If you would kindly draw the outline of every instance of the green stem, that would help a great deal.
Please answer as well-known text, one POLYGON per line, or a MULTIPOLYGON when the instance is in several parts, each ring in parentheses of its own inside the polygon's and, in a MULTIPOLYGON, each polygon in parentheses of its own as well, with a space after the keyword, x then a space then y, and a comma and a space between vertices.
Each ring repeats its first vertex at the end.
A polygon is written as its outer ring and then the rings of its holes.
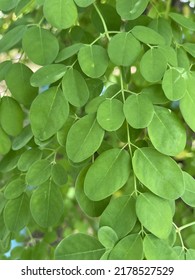
POLYGON ((166 8, 165 13, 165 18, 167 19, 170 11, 171 5, 172 0, 167 0, 166 8))
POLYGON ((110 39, 109 32, 105 21, 97 5, 94 3, 94 5, 93 3, 94 7, 96 10, 102 22, 105 32, 105 34, 109 41, 110 39))
POLYGON ((30 238, 30 242, 34 247, 36 244, 36 242, 31 233, 31 232, 27 226, 26 229, 26 230, 30 238))
POLYGON ((180 230, 181 232, 180 227, 179 229, 175 223, 173 223, 173 224, 176 229, 176 233, 178 234, 181 244, 183 252, 186 248, 184 244, 182 236, 180 230))
POLYGON ((182 232, 182 230, 191 226, 195 225, 195 221, 190 223, 189 223, 178 228, 180 232, 181 230, 182 232))

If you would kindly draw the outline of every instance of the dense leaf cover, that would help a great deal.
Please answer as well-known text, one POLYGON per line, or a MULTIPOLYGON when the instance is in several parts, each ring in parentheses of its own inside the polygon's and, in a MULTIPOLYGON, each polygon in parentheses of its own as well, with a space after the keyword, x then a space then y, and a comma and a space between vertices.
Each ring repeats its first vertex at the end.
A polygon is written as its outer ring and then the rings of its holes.
POLYGON ((195 127, 195 29, 194 12, 186 3, 181 11, 171 5, 171 1, 139 0, 107 0, 101 1, 87 0, 0 0, 0 27, 2 35, 0 41, 0 79, 3 90, 0 101, 0 259, 75 259, 90 260, 135 259, 140 260, 177 259, 195 259, 195 141, 194 137, 195 127), (13 249, 10 242, 14 240, 16 244, 13 249))

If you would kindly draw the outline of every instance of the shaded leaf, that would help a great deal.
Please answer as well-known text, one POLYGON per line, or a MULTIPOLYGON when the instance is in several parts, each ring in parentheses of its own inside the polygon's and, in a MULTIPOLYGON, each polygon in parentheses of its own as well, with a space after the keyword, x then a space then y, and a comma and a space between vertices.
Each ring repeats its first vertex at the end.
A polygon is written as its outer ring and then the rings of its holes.
POLYGON ((109 196, 121 188, 127 181, 129 176, 130 170, 130 159, 129 155, 125 150, 121 150, 116 148, 113 148, 102 153, 95 161, 91 166, 87 172, 84 184, 84 190, 86 194, 91 200, 98 201, 103 199, 109 196))
POLYGON ((55 250, 55 259, 60 260, 99 260, 104 253, 105 249, 97 239, 91 236, 85 234, 79 233, 72 235, 62 240, 58 245, 55 250))

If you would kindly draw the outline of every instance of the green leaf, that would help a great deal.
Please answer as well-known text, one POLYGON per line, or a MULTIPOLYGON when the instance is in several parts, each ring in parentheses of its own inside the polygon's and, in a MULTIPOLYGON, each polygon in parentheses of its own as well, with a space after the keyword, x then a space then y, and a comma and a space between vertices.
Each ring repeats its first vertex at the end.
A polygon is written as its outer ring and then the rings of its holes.
POLYGON ((67 173, 63 166, 61 164, 57 163, 52 166, 52 178, 55 184, 59 185, 63 185, 67 182, 68 178, 67 173))
POLYGON ((0 216, 2 212, 6 203, 6 200, 4 195, 1 191, 0 194, 0 216))
POLYGON ((74 119, 70 116, 69 116, 62 128, 57 132, 57 140, 59 144, 63 147, 66 147, 67 136, 70 129, 74 122, 74 119))
POLYGON ((55 259, 60 260, 99 260, 104 253, 105 249, 97 239, 89 235, 84 234, 80 233, 78 233, 69 236, 61 241, 58 245, 55 250, 55 259))
POLYGON ((30 78, 33 73, 30 68, 29 68, 25 65, 20 63, 16 63, 14 64, 13 64, 8 72, 5 77, 5 80, 8 87, 11 92, 12 95, 18 102, 28 106, 29 105, 31 104, 34 99, 37 95, 37 89, 33 88, 30 84, 30 78))
POLYGON ((136 25, 131 31, 134 36, 140 41, 146 44, 150 44, 159 45, 166 43, 165 42, 164 38, 158 33, 152 29, 148 27, 144 26, 142 26, 136 25))
POLYGON ((65 65, 61 64, 50 64, 52 65, 48 65, 44 66, 36 71, 31 77, 30 81, 31 85, 35 87, 39 87, 52 84, 53 83, 57 81, 63 77, 67 69, 65 65))
POLYGON ((0 0, 0 10, 4 11, 8 11, 16 7, 18 4, 20 0, 0 0))
POLYGON ((98 231, 98 238, 102 245, 107 249, 112 249, 118 240, 118 237, 116 233, 112 228, 107 226, 105 226, 101 227, 98 231))
POLYGON ((194 89, 195 77, 191 76, 190 76, 187 81, 187 88, 185 96, 180 100, 180 109, 182 114, 185 121, 192 130, 195 131, 195 120, 194 116, 195 108, 195 98, 194 89))
POLYGON ((177 48, 177 54, 178 66, 182 68, 184 68, 188 71, 189 70, 191 66, 190 63, 191 63, 188 56, 186 52, 183 48, 177 48))
POLYGON ((109 260, 142 260, 143 258, 143 243, 140 235, 138 234, 132 234, 125 237, 117 243, 115 247, 111 250, 109 257, 109 260))
POLYGON ((172 47, 165 45, 160 45, 158 48, 162 53, 165 57, 168 63, 173 66, 176 67, 178 66, 178 62, 176 50, 172 47))
POLYGON ((144 128, 148 126, 152 120, 154 114, 154 110, 152 102, 149 100, 147 96, 140 94, 136 94, 138 95, 132 95, 127 98, 124 104, 123 110, 127 121, 132 127, 137 129, 140 128, 144 128))
POLYGON ((100 105, 97 112, 97 120, 101 127, 106 130, 109 131, 114 131, 120 128, 122 125, 124 121, 125 117, 123 111, 123 103, 117 99, 108 99, 103 102, 100 105))
POLYGON ((38 149, 34 148, 32 149, 26 150, 20 157, 18 161, 18 163, 17 165, 19 170, 23 171, 24 172, 28 170, 33 163, 41 159, 42 155, 42 151, 38 149))
POLYGON ((0 110, 0 123, 3 129, 8 135, 15 136, 17 135, 22 131, 23 125, 24 114, 20 106, 17 101, 10 97, 6 96, 5 95, 2 99, 1 97, 0 110))
POLYGON ((188 249, 186 253, 186 260, 195 260, 195 250, 193 249, 188 249))
POLYGON ((45 0, 43 8, 43 12, 45 17, 50 24, 55 27, 59 29, 66 29, 74 25, 77 19, 77 10, 76 5, 75 5, 73 0, 62 0, 64 1, 59 0, 55 0, 49 1, 51 0, 45 0))
POLYGON ((151 141, 155 148, 160 152, 167 155, 174 156, 175 156, 184 150, 186 143, 186 132, 185 128, 180 120, 175 113, 174 113, 169 109, 163 107, 157 106, 155 106, 155 112, 152 120, 148 127, 148 133, 151 141))
POLYGON ((183 175, 181 170, 175 161, 169 157, 158 152, 155 149, 146 147, 136 150, 134 154, 132 164, 133 162, 133 167, 135 174, 140 181, 151 191, 157 195, 163 198, 168 199, 176 199, 180 197, 184 192, 184 188, 185 188, 184 184, 183 175))
POLYGON ((65 74, 62 81, 62 87, 66 98, 70 104, 77 107, 81 107, 86 104, 87 101, 89 97, 89 91, 86 83, 82 75, 76 70, 72 68, 70 68, 65 74))
POLYGON ((190 30, 195 31, 195 23, 192 19, 188 18, 187 18, 184 16, 178 13, 175 13, 171 12, 170 14, 169 12, 169 17, 177 23, 183 27, 190 30))
POLYGON ((78 60, 81 68, 84 73, 88 76, 92 78, 98 78, 102 76, 105 72, 108 66, 108 56, 106 51, 103 47, 96 45, 87 45, 89 46, 85 46, 80 49, 78 55, 78 60))
POLYGON ((48 180, 51 175, 51 164, 48 160, 44 159, 40 160, 38 160, 35 162, 30 166, 26 175, 26 181, 28 185, 36 186, 40 186, 43 183, 48 180))
POLYGON ((88 114, 92 114, 96 113, 99 107, 102 103, 103 102, 105 101, 106 97, 103 95, 99 96, 98 96, 94 98, 87 103, 85 107, 85 112, 88 114))
POLYGON ((171 45, 172 41, 173 34, 172 33, 172 29, 170 23, 166 19, 162 17, 158 17, 157 19, 153 19, 149 24, 148 27, 152 28, 154 30, 163 37, 167 46, 167 47, 171 45))
POLYGON ((97 151, 101 144, 104 136, 104 132, 102 128, 98 124, 94 115, 86 115, 79 120, 74 124, 72 126, 69 131, 67 136, 66 149, 67 154, 70 159, 74 162, 79 162, 83 161, 91 156, 97 151))
POLYGON ((135 201, 132 197, 126 196, 122 196, 112 200, 102 214, 100 220, 100 227, 104 226, 108 226, 112 228, 116 233, 119 238, 120 239, 124 237, 126 235, 132 230, 135 225, 137 218, 135 210, 135 201))
POLYGON ((133 35, 129 33, 123 32, 120 33, 112 37, 109 43, 108 48, 108 54, 110 58, 110 59, 114 64, 124 66, 129 66, 133 64, 139 55, 141 51, 141 45, 137 39, 133 37, 133 35))
MULTIPOLYGON (((18 160, 19 160, 20 154, 16 152, 12 151, 11 151, 1 159, 0 164, 0 172, 5 173, 11 171, 16 168, 18 160)), ((1 140, 0 142, 2 143, 1 140)), ((0 129, 1 130, 1 127, 0 129)), ((0 133, 1 135, 1 132, 0 133)))
POLYGON ((69 112, 69 106, 64 94, 60 88, 56 87, 51 87, 51 88, 37 96, 37 97, 33 102, 30 109, 30 120, 32 128, 33 133, 35 137, 42 141, 46 140, 55 134, 62 127, 66 120, 68 116, 69 112))
POLYGON ((23 129, 20 133, 20 134, 16 136, 13 140, 12 145, 12 149, 14 150, 18 150, 25 146, 32 138, 33 136, 32 131, 30 125, 27 125, 27 126, 23 128, 23 129))
POLYGON ((87 215, 91 217, 96 217, 100 216, 108 204, 110 200, 110 198, 107 198, 103 200, 99 201, 93 201, 89 199, 86 195, 84 191, 84 182, 86 174, 89 168, 89 166, 85 167, 84 167, 79 174, 76 180, 75 187, 75 196, 78 203, 83 212, 87 215))
POLYGON ((7 32, 0 41, 0 52, 5 52, 11 49, 12 48, 22 39, 25 32, 27 28, 25 25, 20 25, 16 27, 15 27, 7 32))
POLYGON ((176 101, 180 99, 185 95, 186 91, 185 71, 183 68, 171 68, 165 72, 162 83, 162 87, 167 98, 172 101, 176 101))
POLYGON ((184 181, 185 187, 185 191, 181 197, 182 200, 188 205, 192 207, 195 207, 195 180, 191 175, 186 172, 183 172, 184 181))
POLYGON ((4 155, 8 153, 10 151, 11 147, 11 141, 9 137, 0 126, 0 144, 1 142, 0 149, 0 155, 4 155))
POLYGON ((18 178, 14 180, 9 183, 6 187, 4 193, 4 195, 6 199, 14 199, 18 197, 24 192, 26 185, 24 181, 22 179, 18 178))
POLYGON ((57 62, 57 63, 65 60, 73 56, 73 55, 77 54, 77 53, 83 45, 82 43, 77 43, 75 44, 74 44, 70 46, 66 47, 60 51, 55 61, 57 62))
POLYGON ((22 45, 25 52, 29 58, 33 62, 39 65, 47 65, 52 63, 55 59, 56 58, 59 51, 59 44, 57 38, 48 30, 38 27, 30 27, 25 33, 23 37, 22 45))
POLYGON ((74 0, 76 4, 80 7, 86 7, 90 5, 96 1, 94 0, 74 0))
POLYGON ((40 186, 34 191, 30 200, 30 210, 33 217, 37 224, 44 228, 51 227, 55 225, 56 225, 63 213, 64 208, 63 199, 59 188, 51 181, 47 181, 42 185, 40 186))
POLYGON ((144 249, 144 253, 147 260, 177 260, 179 259, 177 254, 172 247, 167 244, 166 241, 161 240, 156 237, 152 235, 146 235, 146 236, 144 239, 143 245, 144 249))
POLYGON ((137 18, 143 13, 146 8, 148 4, 149 0, 130 0, 132 1, 126 0, 117 0, 116 3, 116 9, 118 13, 121 17, 122 19, 127 20, 133 20, 137 18))
POLYGON ((6 226, 10 231, 17 232, 24 228, 28 223, 29 217, 29 200, 26 194, 25 193, 23 194, 17 198, 12 200, 9 200, 6 205, 4 211, 4 221, 6 226))
POLYGON ((139 220, 143 226, 157 237, 161 239, 165 239, 168 238, 169 234, 171 233, 172 227, 172 211, 170 205, 168 201, 154 195, 150 193, 143 193, 138 196, 138 197, 136 201, 136 213, 139 220))
POLYGON ((153 104, 165 104, 169 102, 169 101, 165 96, 163 91, 161 85, 157 84, 154 84, 150 86, 142 89, 141 94, 145 94, 150 100, 153 104))
POLYGON ((119 148, 113 148, 102 153, 95 161, 91 166, 87 172, 84 184, 84 190, 86 194, 91 200, 98 201, 103 199, 111 195, 122 187, 127 181, 129 176, 130 170, 130 157, 127 151, 118 149, 119 148))
POLYGON ((166 71, 167 66, 167 62, 166 58, 159 49, 154 48, 149 50, 148 50, 142 57, 140 64, 140 69, 141 73, 146 81, 153 83, 160 81, 163 76, 165 71, 166 71))
POLYGON ((192 56, 195 57, 195 44, 191 43, 185 43, 182 45, 185 50, 192 56))
POLYGON ((8 72, 10 69, 12 65, 11 61, 7 60, 8 61, 5 61, 1 63, 0 64, 0 81, 6 80, 5 79, 5 77, 8 72))

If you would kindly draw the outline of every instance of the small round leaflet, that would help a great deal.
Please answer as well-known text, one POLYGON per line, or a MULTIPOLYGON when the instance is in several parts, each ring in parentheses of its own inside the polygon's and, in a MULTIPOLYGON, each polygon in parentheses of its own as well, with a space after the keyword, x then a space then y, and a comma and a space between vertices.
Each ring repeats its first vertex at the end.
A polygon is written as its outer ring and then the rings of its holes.
POLYGON ((75 4, 73 0, 49 0, 45 0, 43 8, 44 15, 48 22, 53 26, 59 29, 66 29, 74 25, 77 19, 77 9, 75 4))
POLYGON ((173 159, 168 156, 162 154, 157 151, 153 148, 146 147, 135 150, 132 162, 135 174, 140 181, 142 183, 152 192, 157 195, 163 198, 168 199, 176 199, 180 197, 184 192, 184 188, 185 190, 183 175, 181 170, 177 164, 173 159))
POLYGON ((130 159, 129 155, 126 150, 121 150, 117 148, 113 148, 102 153, 95 161, 91 166, 87 172, 84 184, 84 190, 86 194, 91 200, 98 201, 103 199, 109 196, 121 188, 127 181, 129 176, 130 170, 130 159))
POLYGON ((172 101, 176 101, 180 99, 185 95, 186 91, 186 86, 185 75, 184 77, 185 72, 184 68, 171 68, 166 71, 164 77, 163 76, 162 87, 164 92, 167 98, 172 101))
POLYGON ((57 38, 48 30, 44 29, 40 27, 30 27, 25 33, 23 37, 22 45, 25 52, 29 58, 33 62, 39 65, 47 65, 53 62, 57 56, 57 55, 59 51, 59 44, 57 38))
POLYGON ((97 120, 99 124, 100 124, 102 128, 108 131, 114 131, 121 127, 122 124, 125 118, 123 111, 123 103, 117 99, 108 99, 103 102, 100 105, 97 112, 97 120))
POLYGON ((111 61, 115 64, 119 66, 128 66, 132 65, 140 53, 141 51, 141 45, 140 43, 132 34, 123 32, 113 36, 109 43, 108 48, 108 54, 110 58, 111 61))
POLYGON ((91 156, 97 151, 101 144, 104 136, 104 131, 97 122, 96 118, 92 113, 91 115, 87 115, 83 117, 74 124, 72 126, 69 131, 67 136, 66 147, 66 151, 69 158, 71 160, 74 162, 79 162, 83 161, 91 156))
POLYGON ((78 56, 78 60, 81 68, 84 73, 88 76, 92 78, 98 78, 102 76, 105 72, 108 66, 108 56, 106 51, 103 47, 96 45, 87 45, 89 46, 82 47, 79 51, 78 56))
POLYGON ((186 133, 185 128, 181 122, 177 115, 170 110, 166 108, 158 106, 155 106, 155 112, 152 120, 148 127, 148 133, 151 141, 155 148, 160 152, 167 155, 174 156, 175 156, 184 150, 186 143, 186 133))
POLYGON ((167 66, 167 62, 166 58, 163 54, 161 50, 156 48, 152 48, 145 53, 144 54, 141 60, 140 65, 140 70, 142 75, 146 81, 153 83, 160 81, 164 74, 166 70, 167 66))
POLYGON ((152 120, 154 114, 154 110, 152 102, 150 101, 148 97, 142 94, 138 94, 136 95, 132 95, 127 98, 124 104, 123 110, 127 121, 132 127, 137 129, 140 128, 144 128, 148 126, 152 120))
POLYGON ((138 217, 139 220, 144 227, 156 236, 161 239, 167 239, 172 229, 172 213, 170 205, 168 201, 150 193, 143 193, 138 196, 138 197, 136 201, 136 213, 138 217), (163 227, 161 226, 163 223, 163 227))
POLYGON ((13 97, 20 103, 26 105, 24 106, 29 106, 37 95, 37 89, 32 87, 30 84, 30 79, 33 73, 32 70, 25 65, 21 63, 16 63, 12 64, 8 72, 5 76, 5 80, 8 87, 13 97))
POLYGON ((129 20, 133 20, 137 18, 143 13, 146 8, 148 4, 149 0, 130 0, 132 1, 126 0, 117 0, 116 3, 116 9, 118 13, 121 17, 122 19, 129 20))
POLYGON ((72 68, 70 68, 65 74, 62 81, 62 86, 65 96, 69 103, 76 107, 81 107, 86 104, 87 101, 89 97, 89 91, 85 80, 81 74, 80 73, 80 72, 72 68))

